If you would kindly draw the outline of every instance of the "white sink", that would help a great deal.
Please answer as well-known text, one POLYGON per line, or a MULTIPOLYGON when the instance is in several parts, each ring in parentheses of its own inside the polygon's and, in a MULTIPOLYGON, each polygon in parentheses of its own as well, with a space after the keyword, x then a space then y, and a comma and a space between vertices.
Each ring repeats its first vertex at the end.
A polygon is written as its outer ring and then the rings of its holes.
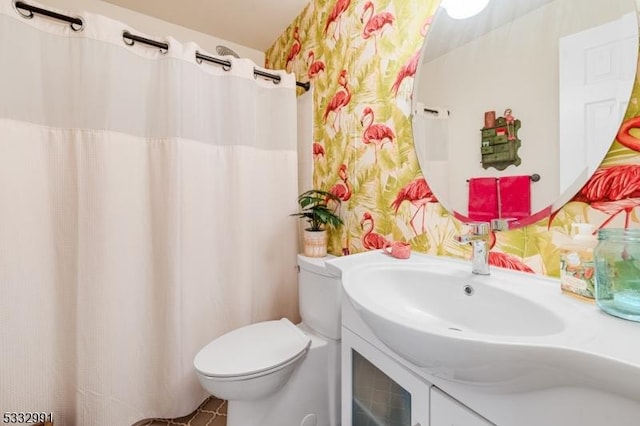
POLYGON ((398 263, 373 265, 354 275, 344 286, 350 299, 363 310, 381 316, 397 324, 409 325, 430 335, 434 333, 460 338, 491 340, 505 336, 537 336, 558 333, 564 329, 564 322, 550 310, 523 297, 490 284, 490 280, 470 276, 467 266, 454 263, 446 263, 435 268, 428 264, 409 264, 398 263))
POLYGON ((394 259, 378 251, 337 258, 328 262, 330 271, 342 275, 343 290, 363 321, 377 338, 403 359, 442 379, 476 386, 508 388, 517 391, 559 386, 588 386, 617 393, 640 400, 640 324, 608 316, 592 304, 561 294, 558 281, 535 275, 494 268, 489 276, 472 275, 470 262, 416 254, 407 260, 394 259))

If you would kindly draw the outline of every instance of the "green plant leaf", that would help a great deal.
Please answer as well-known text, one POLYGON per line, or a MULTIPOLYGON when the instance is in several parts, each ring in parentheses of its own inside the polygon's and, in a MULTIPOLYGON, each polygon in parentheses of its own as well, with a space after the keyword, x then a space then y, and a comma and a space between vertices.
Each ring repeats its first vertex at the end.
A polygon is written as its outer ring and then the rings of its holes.
POLYGON ((344 223, 341 218, 335 214, 333 209, 329 208, 328 203, 331 202, 337 206, 342 202, 339 198, 333 194, 326 191, 313 189, 303 193, 298 196, 298 203, 301 207, 301 211, 290 215, 306 219, 310 226, 308 230, 315 231, 323 230, 328 226, 337 228, 344 223))

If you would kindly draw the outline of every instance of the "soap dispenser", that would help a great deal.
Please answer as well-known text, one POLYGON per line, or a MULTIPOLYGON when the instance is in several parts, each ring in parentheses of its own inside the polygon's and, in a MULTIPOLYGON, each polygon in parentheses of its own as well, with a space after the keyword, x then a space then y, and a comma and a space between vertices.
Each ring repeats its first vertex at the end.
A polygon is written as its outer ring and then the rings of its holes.
POLYGON ((566 293, 579 296, 590 299, 594 299, 595 290, 594 263, 594 259, 593 252, 598 242, 597 237, 593 235, 594 227, 592 224, 584 223, 575 223, 571 224, 572 238, 570 242, 560 246, 560 277, 561 289, 566 293))

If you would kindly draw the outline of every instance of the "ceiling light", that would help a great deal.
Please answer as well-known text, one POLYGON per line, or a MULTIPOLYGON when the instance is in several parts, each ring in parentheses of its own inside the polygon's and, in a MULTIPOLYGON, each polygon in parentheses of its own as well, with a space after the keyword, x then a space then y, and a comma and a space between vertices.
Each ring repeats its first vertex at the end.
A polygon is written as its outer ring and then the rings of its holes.
POLYGON ((450 17, 454 19, 465 19, 473 16, 481 12, 488 4, 490 0, 442 0, 441 5, 447 12, 450 17))

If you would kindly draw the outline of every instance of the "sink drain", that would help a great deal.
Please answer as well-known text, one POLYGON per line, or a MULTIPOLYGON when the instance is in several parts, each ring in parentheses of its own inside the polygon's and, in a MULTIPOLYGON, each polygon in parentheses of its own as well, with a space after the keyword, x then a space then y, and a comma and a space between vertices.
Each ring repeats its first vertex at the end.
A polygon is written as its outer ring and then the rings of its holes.
POLYGON ((450 327, 447 329, 455 331, 461 331, 463 330, 455 327, 450 327))
POLYGON ((474 294, 474 290, 472 286, 470 285, 465 285, 463 288, 465 295, 470 296, 474 294))

